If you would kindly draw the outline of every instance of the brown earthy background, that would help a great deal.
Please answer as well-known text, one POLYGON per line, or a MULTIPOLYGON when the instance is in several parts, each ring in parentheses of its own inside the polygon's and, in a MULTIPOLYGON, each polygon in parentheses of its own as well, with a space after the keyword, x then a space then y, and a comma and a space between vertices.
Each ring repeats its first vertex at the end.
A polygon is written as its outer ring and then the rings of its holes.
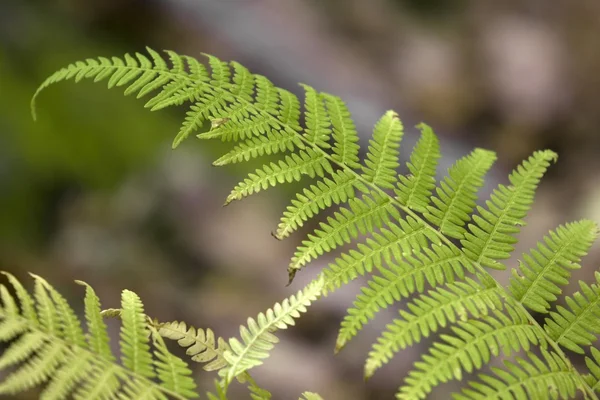
MULTIPOLYGON (((387 108, 398 111, 408 129, 402 146, 404 161, 417 138, 416 122, 427 121, 443 141, 442 170, 476 146, 495 150, 499 157, 483 194, 487 194, 514 166, 536 149, 550 148, 561 155, 538 191, 537 202, 521 235, 516 257, 558 224, 586 216, 600 222, 600 111, 600 2, 593 0, 476 0, 37 0, 4 0, 0 2, 0 267, 27 281, 27 270, 45 276, 80 310, 83 292, 72 280, 81 278, 96 287, 105 307, 117 307, 122 288, 134 290, 144 299, 147 313, 162 320, 181 319, 200 327, 212 327, 220 336, 236 335, 239 324, 297 290, 332 258, 327 256, 311 265, 290 288, 286 288, 286 265, 300 239, 299 233, 280 243, 270 235, 296 187, 289 184, 222 208, 223 198, 249 167, 245 165, 214 169, 210 163, 224 151, 224 146, 190 139, 174 152, 169 147, 184 113, 180 108, 150 114, 141 103, 103 85, 63 83, 44 92, 39 101, 39 122, 31 121, 28 103, 37 85, 55 70, 75 60, 142 50, 146 46, 200 56, 201 51, 237 61, 300 95, 299 81, 342 97, 350 106, 365 144, 375 121, 387 108)), ((281 341, 266 364, 252 373, 278 399, 296 399, 303 390, 317 391, 328 400, 390 399, 425 343, 406 351, 365 385, 362 380, 362 365, 370 345, 396 311, 391 309, 381 315, 336 358, 332 353, 339 322, 360 287, 358 282, 317 303, 297 327, 280 334, 281 341)), ((575 277, 590 280, 600 261, 600 245, 596 245, 575 277)), ((437 389, 430 398, 447 399, 456 382, 437 389)), ((197 378, 208 389, 212 376, 196 369, 197 378)), ((232 391, 232 399, 246 398, 245 392, 232 391)), ((506 283, 508 272, 496 275, 506 283)), ((20 398, 38 398, 34 392, 20 398)))

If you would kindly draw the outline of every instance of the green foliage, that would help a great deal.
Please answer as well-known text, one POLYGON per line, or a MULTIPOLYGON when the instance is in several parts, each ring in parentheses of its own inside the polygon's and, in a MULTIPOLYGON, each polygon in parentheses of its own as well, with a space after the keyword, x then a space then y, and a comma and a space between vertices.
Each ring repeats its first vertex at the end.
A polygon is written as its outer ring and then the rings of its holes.
MULTIPOLYGON (((398 318, 389 324, 369 354, 365 368, 366 378, 389 361, 400 350, 446 328, 410 373, 396 396, 402 399, 424 399, 437 385, 486 367, 495 356, 513 357, 502 368, 492 367, 492 375, 482 374, 454 397, 460 399, 528 399, 573 398, 579 390, 588 398, 599 398, 600 352, 592 349, 586 363, 592 374, 585 376, 574 368, 564 350, 584 352, 583 346, 593 345, 600 328, 597 322, 600 280, 591 286, 580 282, 581 292, 565 299, 569 309, 555 305, 564 286, 599 232, 595 223, 585 220, 558 227, 524 257, 506 289, 493 278, 490 270, 507 268, 503 260, 510 258, 541 179, 557 155, 550 150, 536 151, 508 176, 509 185, 499 184, 484 205, 476 205, 477 193, 496 158, 493 152, 478 149, 458 160, 436 186, 436 175, 441 146, 431 127, 420 123, 421 136, 407 163, 409 175, 398 175, 399 147, 405 131, 396 112, 388 111, 377 121, 362 164, 359 158, 358 136, 347 107, 339 98, 304 85, 304 106, 292 93, 274 86, 267 78, 253 74, 236 62, 227 63, 208 55, 209 70, 193 58, 166 51, 170 64, 149 48, 150 57, 101 58, 72 64, 50 76, 35 94, 32 105, 42 89, 61 80, 108 80, 109 87, 126 86, 126 94, 151 97, 145 105, 153 110, 180 104, 188 104, 188 112, 173 147, 210 120, 211 130, 197 135, 201 139, 217 139, 234 143, 233 149, 215 161, 215 166, 246 161, 268 154, 279 158, 263 164, 234 187, 226 204, 282 183, 299 181, 307 176, 313 178, 285 210, 274 237, 284 239, 316 215, 334 208, 333 213, 300 243, 288 267, 289 281, 312 261, 359 238, 360 242, 342 253, 301 293, 248 323, 240 332, 243 340, 232 339, 218 351, 205 351, 207 342, 214 346, 213 334, 190 332, 178 324, 172 338, 207 362, 218 364, 225 381, 210 398, 222 399, 231 379, 263 361, 275 341, 270 330, 292 324, 290 319, 321 292, 326 295, 359 276, 370 274, 369 280, 343 320, 336 346, 338 352, 382 309, 402 299, 411 299, 398 318), (530 311, 550 313, 543 328, 530 311), (519 350, 527 352, 526 358, 514 357, 519 350)), ((56 314, 41 307, 38 322, 45 329, 56 329, 56 314)), ((139 371, 145 371, 146 360, 127 361, 139 371)), ((259 389, 253 389, 254 398, 264 398, 259 389)))
POLYGON ((197 397, 196 387, 186 363, 168 351, 160 335, 148 327, 142 304, 138 296, 130 291, 123 291, 121 300, 122 318, 120 349, 123 364, 118 364, 110 349, 107 327, 102 319, 99 299, 91 287, 82 282, 86 289, 85 300, 85 315, 87 323, 87 333, 84 332, 74 311, 57 291, 39 276, 33 276, 35 281, 33 299, 13 276, 5 273, 15 291, 21 307, 17 303, 6 286, 0 284, 0 296, 3 304, 0 310, 0 340, 11 343, 0 358, 0 368, 14 367, 14 371, 0 383, 0 394, 11 395, 47 383, 41 395, 41 399, 62 399, 70 395, 77 399, 98 399, 116 396, 120 398, 181 399, 197 397))

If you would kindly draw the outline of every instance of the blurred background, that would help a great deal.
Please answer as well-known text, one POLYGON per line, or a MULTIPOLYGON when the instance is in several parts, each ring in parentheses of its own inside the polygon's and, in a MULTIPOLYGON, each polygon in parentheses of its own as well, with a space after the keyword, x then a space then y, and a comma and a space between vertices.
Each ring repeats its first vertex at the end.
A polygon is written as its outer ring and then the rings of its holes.
MULTIPOLYGON (((29 115, 29 99, 46 76, 75 60, 140 51, 146 46, 197 56, 206 51, 226 60, 236 60, 288 90, 301 94, 297 81, 340 96, 349 104, 365 145, 377 118, 387 109, 398 110, 407 130, 402 148, 404 161, 418 137, 414 125, 425 120, 442 139, 442 171, 475 146, 495 150, 499 157, 483 194, 505 179, 510 170, 536 149, 550 148, 561 155, 544 180, 515 256, 519 256, 557 224, 585 217, 600 221, 600 137, 597 131, 600 126, 600 1, 475 0, 27 0, 0 1, 0 267, 27 281, 27 270, 44 276, 79 308, 84 293, 72 280, 84 280, 96 287, 105 308, 118 306, 120 290, 128 287, 143 298, 147 313, 161 320, 182 319, 198 327, 210 327, 223 337, 235 336, 239 325, 306 284, 334 256, 322 258, 302 272, 288 289, 286 267, 301 237, 299 233, 280 243, 270 235, 297 186, 287 185, 221 208, 230 188, 250 169, 246 164, 217 169, 210 165, 227 147, 191 138, 174 151, 169 148, 185 113, 182 108, 150 113, 139 102, 101 84, 67 82, 52 87, 40 96, 37 124, 29 115)), ((390 399, 423 346, 408 350, 364 384, 361 368, 370 345, 396 312, 391 309, 381 315, 335 358, 332 352, 340 320, 358 292, 358 281, 316 304, 294 329, 279 334, 281 341, 266 364, 252 372, 255 379, 278 399, 296 399, 303 390, 317 391, 327 399, 390 399)), ((596 245, 575 278, 590 281, 600 262, 600 246, 596 245)), ((448 383, 430 397, 444 400, 458 385, 448 383)), ((199 382, 208 390, 213 375, 195 370, 199 382)), ((232 399, 248 398, 244 391, 233 390, 232 399)), ((506 283, 507 272, 496 276, 506 283)))

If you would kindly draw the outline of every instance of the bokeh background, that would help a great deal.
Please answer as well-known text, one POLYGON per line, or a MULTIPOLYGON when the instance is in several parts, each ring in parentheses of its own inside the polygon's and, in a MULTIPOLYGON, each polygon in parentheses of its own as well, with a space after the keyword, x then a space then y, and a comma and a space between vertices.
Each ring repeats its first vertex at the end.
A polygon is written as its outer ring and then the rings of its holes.
MULTIPOLYGON (((541 186, 516 254, 526 250, 557 224, 584 217, 600 221, 600 135, 600 2, 589 0, 214 0, 1 0, 0 5, 0 267, 26 280, 28 270, 46 277, 78 307, 84 294, 72 280, 83 279, 96 287, 105 307, 117 307, 121 289, 134 289, 143 299, 148 313, 162 320, 182 319, 200 327, 210 327, 225 338, 236 334, 239 324, 299 289, 332 258, 325 257, 308 268, 286 289, 286 264, 301 236, 278 242, 270 234, 296 187, 288 185, 221 208, 222 201, 247 169, 246 165, 215 169, 210 163, 226 149, 221 145, 189 139, 174 152, 169 147, 184 114, 180 108, 151 113, 138 101, 92 82, 65 83, 49 88, 39 99, 39 122, 32 122, 28 103, 38 84, 53 71, 75 60, 142 50, 146 46, 199 56, 201 51, 237 61, 300 95, 299 81, 346 99, 366 144, 375 120, 388 108, 399 112, 407 129, 402 151, 405 158, 417 139, 416 122, 427 121, 442 139, 444 169, 474 147, 490 148, 500 155, 483 194, 505 179, 511 169, 536 149, 550 148, 561 155, 541 186)), ((281 341, 266 364, 252 373, 259 383, 273 392, 275 399, 296 399, 303 389, 320 392, 326 399, 389 399, 423 346, 407 350, 366 384, 362 380, 362 365, 371 342, 396 311, 385 311, 336 358, 332 353, 338 324, 360 287, 356 283, 319 302, 295 328, 280 334, 281 341)), ((600 261, 600 246, 595 245, 576 278, 590 280, 600 261)), ((433 393, 431 398, 446 399, 457 384, 450 384, 433 393)), ((196 369, 197 380, 208 389, 212 376, 196 369)), ((243 391, 233 391, 232 398, 247 398, 243 391)), ((35 392, 21 398, 37 398, 35 392)), ((498 276, 505 283, 508 274, 498 276)))

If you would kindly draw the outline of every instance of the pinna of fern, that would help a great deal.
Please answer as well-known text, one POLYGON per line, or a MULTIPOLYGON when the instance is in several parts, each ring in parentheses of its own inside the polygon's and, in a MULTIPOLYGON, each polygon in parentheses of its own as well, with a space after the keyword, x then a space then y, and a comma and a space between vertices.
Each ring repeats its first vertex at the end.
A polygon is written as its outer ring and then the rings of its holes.
POLYGON ((303 112, 295 95, 276 87, 263 76, 253 74, 237 63, 227 63, 208 55, 210 71, 194 59, 168 51, 171 67, 155 51, 148 49, 152 62, 145 56, 91 60, 70 65, 49 77, 35 94, 52 83, 68 79, 108 79, 109 87, 127 85, 126 94, 135 93, 140 97, 155 92, 146 105, 153 110, 190 102, 189 111, 174 142, 174 147, 208 120, 212 121, 211 130, 197 136, 202 139, 218 139, 236 143, 232 150, 218 159, 215 165, 246 161, 264 155, 277 155, 281 159, 262 165, 235 186, 227 198, 228 203, 282 183, 294 182, 308 176, 316 182, 297 194, 285 211, 274 236, 284 239, 317 214, 335 206, 338 210, 303 240, 288 266, 290 281, 309 262, 368 233, 369 237, 341 255, 321 273, 326 294, 352 279, 377 270, 345 318, 338 341, 338 349, 350 340, 380 309, 418 292, 422 293, 414 304, 431 304, 430 310, 415 306, 411 314, 404 313, 378 341, 367 362, 368 371, 383 365, 399 347, 434 333, 440 327, 452 325, 451 332, 433 345, 427 359, 416 365, 397 397, 424 398, 436 385, 480 367, 490 359, 488 353, 493 346, 516 350, 540 347, 548 367, 541 368, 538 356, 506 363, 507 370, 494 370, 500 379, 483 374, 466 395, 502 398, 537 398, 546 393, 535 388, 541 380, 525 379, 524 373, 542 374, 541 382, 551 382, 551 397, 571 396, 574 387, 596 399, 592 386, 572 367, 561 346, 574 350, 595 340, 596 325, 589 322, 593 312, 581 306, 585 301, 594 304, 598 297, 595 287, 582 286, 583 294, 566 301, 572 311, 561 308, 551 314, 544 329, 532 316, 531 311, 546 312, 559 293, 598 233, 595 223, 582 221, 557 228, 525 258, 507 290, 490 276, 489 269, 505 269, 504 260, 510 257, 542 176, 557 156, 549 150, 535 152, 509 175, 509 185, 499 184, 483 206, 476 206, 477 192, 497 156, 481 148, 458 160, 436 185, 436 168, 440 153, 439 141, 428 125, 418 125, 421 135, 407 164, 410 175, 397 175, 399 148, 405 130, 396 113, 388 110, 377 122, 364 159, 360 162, 357 132, 345 104, 338 98, 303 85, 305 96, 303 112), (425 367, 441 361, 450 353, 455 361, 437 374, 423 373, 425 367), (439 300, 448 297, 454 302, 451 308, 439 300), (467 273, 477 273, 478 280, 466 278, 467 273), (491 328, 506 324, 501 334, 491 328), (560 371, 554 380, 544 375, 560 371), (413 320, 414 327, 403 330, 413 320), (423 294, 426 285, 432 290, 423 294))

